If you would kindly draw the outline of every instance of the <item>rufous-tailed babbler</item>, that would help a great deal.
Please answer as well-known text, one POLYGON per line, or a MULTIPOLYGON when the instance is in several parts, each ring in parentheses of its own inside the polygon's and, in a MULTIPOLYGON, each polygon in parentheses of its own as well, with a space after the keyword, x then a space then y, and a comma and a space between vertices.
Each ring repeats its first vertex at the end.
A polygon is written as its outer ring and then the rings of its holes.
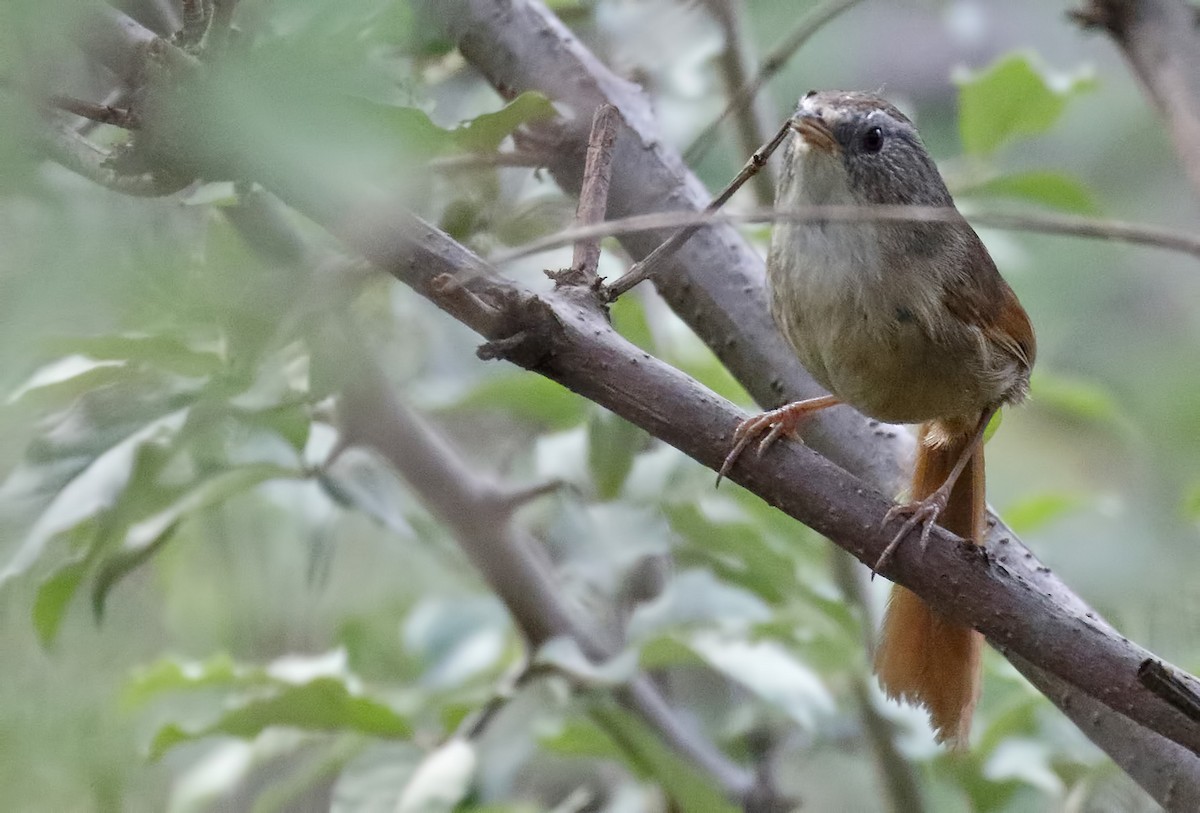
MULTIPOLYGON (((804 96, 791 120, 775 206, 783 211, 815 206, 913 206, 941 208, 947 216, 937 219, 783 219, 775 225, 767 263, 772 315, 804 366, 830 394, 789 404, 741 423, 726 469, 751 439, 761 436, 760 451, 815 411, 845 403, 870 417, 890 423, 921 424, 910 502, 894 507, 887 518, 908 517, 876 567, 918 525, 923 548, 932 522, 976 544, 984 543, 985 519, 983 436, 988 422, 1001 406, 1024 400, 1035 355, 1035 339, 1030 320, 974 230, 955 210, 951 195, 911 121, 885 99, 863 92, 811 92, 804 96)), ((875 669, 886 694, 926 708, 938 741, 965 746, 981 680, 982 635, 940 615, 909 590, 896 585, 889 600, 875 659, 875 669)))

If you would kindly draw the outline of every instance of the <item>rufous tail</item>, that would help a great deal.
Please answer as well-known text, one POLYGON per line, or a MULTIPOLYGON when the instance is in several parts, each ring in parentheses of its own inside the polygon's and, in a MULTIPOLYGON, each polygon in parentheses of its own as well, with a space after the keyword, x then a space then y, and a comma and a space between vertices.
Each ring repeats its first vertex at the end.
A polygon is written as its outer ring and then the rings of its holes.
MULTIPOLYGON (((912 592, 896 584, 888 602, 875 659, 875 671, 887 696, 926 708, 938 742, 961 748, 967 744, 973 711, 980 693, 983 638, 976 630, 946 620, 912 592)), ((986 508, 983 447, 981 442, 954 486, 947 506, 937 521, 940 526, 980 545, 984 537, 986 508)), ((933 423, 922 425, 912 489, 912 501, 924 499, 942 485, 973 436, 969 433, 947 437, 933 423)))

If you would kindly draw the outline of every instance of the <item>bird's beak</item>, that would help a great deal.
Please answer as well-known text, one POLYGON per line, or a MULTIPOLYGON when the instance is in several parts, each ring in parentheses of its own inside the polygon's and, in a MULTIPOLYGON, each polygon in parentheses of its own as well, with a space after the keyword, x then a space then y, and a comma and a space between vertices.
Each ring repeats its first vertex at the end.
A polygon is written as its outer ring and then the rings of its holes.
POLYGON ((803 141, 810 146, 824 152, 835 154, 840 151, 840 146, 835 138, 829 125, 817 114, 805 111, 801 111, 794 115, 789 123, 792 129, 799 134, 803 141))

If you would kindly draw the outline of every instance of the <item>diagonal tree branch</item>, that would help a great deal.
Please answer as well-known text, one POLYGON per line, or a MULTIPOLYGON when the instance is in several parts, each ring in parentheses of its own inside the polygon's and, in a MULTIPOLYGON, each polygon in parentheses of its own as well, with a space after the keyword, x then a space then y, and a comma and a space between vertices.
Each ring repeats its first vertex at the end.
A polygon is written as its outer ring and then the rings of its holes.
POLYGON ((1200 196, 1200 8, 1183 0, 1088 0, 1082 8, 1070 13, 1085 28, 1103 28, 1125 55, 1132 71, 1166 123, 1182 166, 1196 193, 1200 196))

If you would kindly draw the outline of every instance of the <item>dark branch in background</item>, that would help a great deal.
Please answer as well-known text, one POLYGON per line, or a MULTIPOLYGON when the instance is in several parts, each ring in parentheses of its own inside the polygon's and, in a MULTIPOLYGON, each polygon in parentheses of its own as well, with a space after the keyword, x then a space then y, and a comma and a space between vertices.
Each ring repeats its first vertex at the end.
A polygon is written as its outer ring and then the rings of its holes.
MULTIPOLYGON (((727 450, 729 434, 740 413, 675 370, 652 359, 614 334, 599 311, 556 293, 537 300, 513 283, 489 277, 488 267, 464 249, 418 221, 375 208, 370 223, 357 219, 327 190, 307 188, 305 172, 261 168, 293 204, 377 264, 439 301, 434 279, 455 276, 486 309, 463 309, 468 324, 505 343, 492 348, 573 388, 715 468, 727 450)), ((1084 731, 1113 754, 1137 752, 1162 781, 1155 785, 1129 772, 1163 803, 1165 786, 1173 809, 1200 809, 1200 772, 1196 758, 1128 719, 1136 719, 1196 749, 1197 726, 1136 682, 1135 671, 1148 654, 1116 635, 999 524, 991 537, 992 565, 962 554, 953 537, 941 533, 918 570, 903 546, 895 564, 897 577, 948 615, 981 628, 1003 652, 1023 654, 1054 675, 1039 687, 1071 715, 1073 685, 1126 715, 1111 712, 1089 697, 1097 711, 1084 731)), ((529 72, 558 81, 588 101, 606 93, 629 98, 630 106, 619 105, 630 123, 618 138, 618 173, 610 193, 610 211, 648 202, 647 209, 702 208, 703 191, 655 137, 644 99, 597 64, 543 8, 526 4, 447 4, 477 40, 471 52, 479 59, 484 42, 515 77, 509 89, 531 86, 529 72)), ((780 398, 808 386, 793 355, 782 354, 778 368, 752 366, 771 361, 779 343, 761 299, 761 266, 729 227, 705 227, 679 251, 670 274, 657 278, 659 288, 701 334, 758 398, 780 398)), ((787 444, 759 461, 747 460, 735 468, 732 477, 870 562, 888 540, 879 522, 889 501, 809 449, 787 444)), ((879 444, 868 443, 874 427, 846 410, 809 439, 893 494, 906 442, 883 427, 879 444)), ((556 170, 566 181, 580 172, 581 147, 575 156, 563 155, 556 170)), ((637 257, 654 247, 654 238, 623 240, 637 257)), ((581 136, 570 127, 561 130, 568 150, 581 136)), ((136 30, 126 39, 136 48, 144 39, 136 30)), ((572 96, 577 109, 595 109, 572 96)), ((110 41, 121 40, 120 33, 103 32, 110 41)))
MULTIPOLYGON (((723 30, 725 40, 719 63, 727 86, 727 94, 732 97, 748 85, 753 68, 751 53, 745 41, 742 0, 707 0, 707 6, 723 30)), ((756 91, 741 103, 731 107, 737 128, 740 153, 744 155, 751 154, 767 141, 772 124, 764 108, 762 97, 756 91)), ((773 177, 768 172, 754 175, 753 186, 757 203, 761 206, 771 205, 775 197, 773 177)))
MULTIPOLYGON (((753 102, 761 88, 775 76, 804 44, 825 25, 861 0, 830 0, 805 16, 795 30, 781 43, 767 55, 753 80, 737 88, 723 112, 700 133, 684 153, 684 160, 690 165, 694 165, 701 160, 713 143, 719 126, 732 114, 740 114, 753 102)), ((746 153, 752 151, 761 139, 745 148, 746 153)))
POLYGON ((1196 193, 1200 196, 1200 22, 1200 9, 1184 0, 1089 0, 1082 8, 1070 13, 1085 28, 1103 28, 1123 52, 1134 74, 1166 123, 1182 166, 1189 178, 1196 193))

